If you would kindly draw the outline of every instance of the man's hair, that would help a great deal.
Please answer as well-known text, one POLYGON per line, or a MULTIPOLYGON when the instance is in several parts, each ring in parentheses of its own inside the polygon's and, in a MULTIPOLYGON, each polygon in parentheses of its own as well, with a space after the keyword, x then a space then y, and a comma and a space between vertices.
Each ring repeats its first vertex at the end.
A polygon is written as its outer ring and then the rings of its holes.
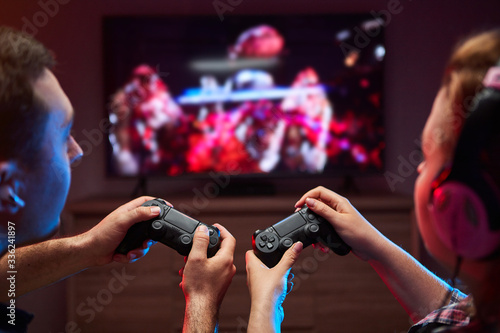
POLYGON ((23 163, 30 163, 34 161, 40 149, 48 117, 48 111, 43 101, 33 93, 33 84, 43 73, 46 68, 51 69, 55 63, 53 55, 39 42, 30 36, 7 27, 0 27, 0 160, 8 160, 13 159, 23 163))

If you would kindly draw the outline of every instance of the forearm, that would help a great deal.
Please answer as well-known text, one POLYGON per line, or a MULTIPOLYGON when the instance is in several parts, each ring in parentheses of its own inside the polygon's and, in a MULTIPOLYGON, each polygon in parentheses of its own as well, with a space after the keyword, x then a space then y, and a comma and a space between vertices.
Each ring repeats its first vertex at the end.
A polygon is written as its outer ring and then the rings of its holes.
POLYGON ((381 245, 377 249, 377 253, 376 257, 368 261, 385 283, 391 292, 408 313, 413 321, 418 321, 434 310, 440 307, 443 301, 451 287, 441 279, 431 272, 405 251, 386 238, 381 245))
POLYGON ((201 298, 190 298, 186 300, 186 304, 183 328, 183 333, 209 333, 218 331, 218 306, 201 298))
MULTIPOLYGON (((15 271, 16 284, 15 297, 18 297, 29 292, 51 284, 74 274, 89 267, 91 264, 86 257, 83 241, 79 236, 73 237, 51 240, 18 248, 16 248, 14 253, 15 257, 7 257, 11 253, 6 253, 0 260, 0 271, 1 281, 0 286, 3 291, 8 290, 7 280, 5 275, 11 275, 6 272, 15 271), (14 261, 8 261, 10 259, 14 261)), ((7 301, 7 292, 0 292, 0 301, 7 301)))

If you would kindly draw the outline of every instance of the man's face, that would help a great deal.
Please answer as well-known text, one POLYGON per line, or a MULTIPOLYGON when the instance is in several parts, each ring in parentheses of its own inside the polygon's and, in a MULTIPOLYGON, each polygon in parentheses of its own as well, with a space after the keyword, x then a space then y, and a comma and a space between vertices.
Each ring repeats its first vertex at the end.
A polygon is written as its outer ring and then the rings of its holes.
POLYGON ((46 69, 42 76, 33 82, 34 94, 43 100, 49 112, 45 133, 41 143, 41 153, 39 159, 32 165, 28 165, 24 173, 23 185, 21 189, 20 196, 26 203, 16 226, 19 243, 33 243, 48 238, 57 231, 59 223, 59 216, 64 206, 69 189, 71 175, 70 164, 82 156, 82 150, 70 133, 73 120, 73 107, 52 72, 46 69))

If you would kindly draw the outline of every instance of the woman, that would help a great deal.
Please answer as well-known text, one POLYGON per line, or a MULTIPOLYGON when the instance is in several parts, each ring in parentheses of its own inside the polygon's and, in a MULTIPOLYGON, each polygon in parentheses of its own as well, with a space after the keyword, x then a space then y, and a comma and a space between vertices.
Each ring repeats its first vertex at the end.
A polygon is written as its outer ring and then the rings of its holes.
MULTIPOLYGON (((488 141, 464 158, 463 147, 478 136, 485 137, 483 129, 471 123, 479 94, 483 89, 483 79, 490 68, 500 66, 500 29, 475 35, 459 44, 453 53, 445 72, 442 86, 438 92, 422 135, 424 161, 418 167, 419 175, 415 185, 414 197, 418 224, 424 242, 429 252, 445 266, 454 270, 467 285, 470 291, 469 297, 453 288, 429 271, 403 250, 386 238, 358 213, 348 200, 322 186, 303 194, 295 207, 307 206, 328 220, 347 244, 351 246, 354 254, 371 265, 377 272, 416 324, 409 332, 432 332, 442 326, 452 326, 460 332, 500 332, 500 254, 500 237, 495 229, 500 227, 500 221, 495 218, 496 213, 482 206, 485 201, 493 201, 493 209, 500 207, 500 150, 498 130, 493 129, 488 135, 488 141), (461 173, 484 177, 489 187, 489 195, 483 196, 472 194, 470 198, 462 193, 469 190, 467 184, 458 191, 450 185, 458 182, 449 178, 461 173), (477 233, 473 243, 460 245, 474 235, 466 231, 466 237, 462 228, 475 229, 474 224, 484 216, 487 229, 477 233), (450 213, 447 204, 459 199, 458 210, 450 213), (487 248, 479 250, 486 241, 482 237, 490 237, 487 248), (457 145, 461 136, 466 132, 468 137, 460 140, 459 151, 457 145), (479 170, 469 170, 471 165, 481 166, 479 170)), ((258 259, 247 254, 247 268, 250 281, 275 277, 277 272, 252 269, 258 259)), ((286 291, 286 279, 273 278, 275 290, 286 291)), ((272 331, 280 328, 260 326, 262 330, 272 331)), ((500 111, 500 97, 492 109, 500 111)), ((255 327, 250 315, 249 329, 255 327)), ((249 285, 250 293, 258 294, 249 285)), ((492 128, 499 125, 493 123, 492 128)))

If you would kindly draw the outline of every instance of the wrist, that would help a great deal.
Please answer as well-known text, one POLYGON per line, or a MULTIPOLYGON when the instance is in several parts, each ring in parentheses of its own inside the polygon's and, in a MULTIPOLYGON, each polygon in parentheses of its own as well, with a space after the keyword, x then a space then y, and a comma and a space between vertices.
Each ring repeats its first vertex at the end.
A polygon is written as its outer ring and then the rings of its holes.
POLYGON ((279 332, 280 330, 281 324, 284 318, 284 314, 281 306, 270 300, 266 301, 256 301, 252 300, 250 312, 248 328, 247 332, 279 332))
POLYGON ((93 253, 92 249, 93 247, 91 243, 91 237, 88 236, 88 231, 79 235, 69 238, 72 247, 72 251, 75 255, 75 259, 76 257, 79 263, 80 262, 83 267, 81 268, 88 268, 97 266, 101 266, 97 257, 93 253))

